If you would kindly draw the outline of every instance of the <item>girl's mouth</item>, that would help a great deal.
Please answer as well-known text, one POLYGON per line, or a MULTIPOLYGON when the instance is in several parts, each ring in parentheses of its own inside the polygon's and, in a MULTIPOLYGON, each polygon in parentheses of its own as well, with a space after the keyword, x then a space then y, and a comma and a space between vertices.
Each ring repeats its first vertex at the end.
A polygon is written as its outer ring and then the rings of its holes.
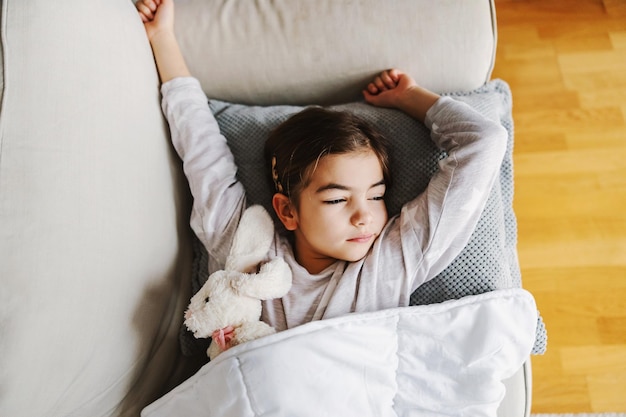
POLYGON ((371 239, 374 236, 371 234, 367 234, 369 235, 361 235, 347 240, 350 242, 357 243, 368 243, 371 239))

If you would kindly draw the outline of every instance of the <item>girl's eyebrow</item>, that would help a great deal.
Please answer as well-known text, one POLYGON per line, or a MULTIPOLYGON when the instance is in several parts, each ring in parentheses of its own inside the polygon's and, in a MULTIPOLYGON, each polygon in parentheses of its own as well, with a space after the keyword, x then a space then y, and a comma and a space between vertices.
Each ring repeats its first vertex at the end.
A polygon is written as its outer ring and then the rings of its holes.
MULTIPOLYGON (((335 183, 330 183, 319 187, 315 192, 318 194, 328 190, 340 190, 349 191, 351 188, 347 186, 335 183)), ((385 185, 385 180, 383 179, 373 184, 368 188, 374 188, 383 185, 385 185)))

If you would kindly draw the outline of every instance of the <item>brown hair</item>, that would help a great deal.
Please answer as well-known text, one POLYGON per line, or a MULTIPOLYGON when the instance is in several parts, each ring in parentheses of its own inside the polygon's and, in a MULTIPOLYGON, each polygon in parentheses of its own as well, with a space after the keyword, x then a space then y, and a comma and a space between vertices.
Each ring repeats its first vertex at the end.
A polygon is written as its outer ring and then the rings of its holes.
POLYGON ((297 205, 301 191, 307 186, 319 160, 326 155, 348 153, 369 150, 373 151, 379 159, 386 185, 391 186, 389 163, 389 145, 385 137, 366 121, 350 112, 330 110, 319 107, 309 107, 286 120, 271 132, 265 144, 265 156, 270 168, 271 178, 274 190, 287 196, 297 205))

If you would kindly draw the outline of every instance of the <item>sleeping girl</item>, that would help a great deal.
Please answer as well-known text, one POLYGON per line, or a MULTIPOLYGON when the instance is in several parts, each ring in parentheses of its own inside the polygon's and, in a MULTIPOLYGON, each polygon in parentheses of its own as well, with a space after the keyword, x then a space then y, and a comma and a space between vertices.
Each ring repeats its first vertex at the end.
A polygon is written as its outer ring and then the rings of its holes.
MULTIPOLYGON (((293 116, 274 130, 266 142, 267 174, 275 187, 271 204, 283 227, 276 234, 266 258, 283 257, 293 271, 293 283, 290 292, 282 298, 264 302, 262 320, 280 331, 312 321, 340 316, 353 312, 367 312, 409 305, 410 297, 416 288, 439 274, 461 251, 469 240, 499 172, 507 142, 506 129, 484 117, 464 103, 438 95, 418 85, 412 77, 398 69, 381 71, 363 90, 364 101, 374 106, 399 109, 423 123, 430 129, 433 142, 447 154, 424 192, 404 205, 398 215, 388 218, 384 195, 391 185, 389 151, 393 138, 384 138, 369 122, 349 113, 311 107, 293 116)), ((172 0, 139 0, 136 4, 151 44, 162 84, 162 107, 170 126, 172 142, 181 159, 194 198, 191 225, 212 258, 223 264, 227 256, 240 218, 246 207, 245 190, 236 177, 237 168, 232 154, 207 103, 207 99, 197 80, 191 77, 174 34, 174 6, 172 0)))

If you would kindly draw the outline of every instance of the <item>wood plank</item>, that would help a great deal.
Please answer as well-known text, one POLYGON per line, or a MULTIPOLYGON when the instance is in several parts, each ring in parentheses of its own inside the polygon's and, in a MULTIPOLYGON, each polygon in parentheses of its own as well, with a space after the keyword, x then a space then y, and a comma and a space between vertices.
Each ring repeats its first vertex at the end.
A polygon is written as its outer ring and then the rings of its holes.
POLYGON ((600 374, 602 375, 592 375, 587 377, 587 383, 591 405, 591 408, 596 412, 600 413, 605 412, 609 413, 616 409, 613 398, 622 398, 622 404, 626 401, 623 389, 626 384, 626 373, 622 372, 600 374))
POLYGON ((614 374, 623 372, 626 373, 626 345, 612 345, 608 346, 578 346, 563 348, 561 350, 561 358, 562 366, 565 372, 570 375, 601 375, 609 373, 614 374))

